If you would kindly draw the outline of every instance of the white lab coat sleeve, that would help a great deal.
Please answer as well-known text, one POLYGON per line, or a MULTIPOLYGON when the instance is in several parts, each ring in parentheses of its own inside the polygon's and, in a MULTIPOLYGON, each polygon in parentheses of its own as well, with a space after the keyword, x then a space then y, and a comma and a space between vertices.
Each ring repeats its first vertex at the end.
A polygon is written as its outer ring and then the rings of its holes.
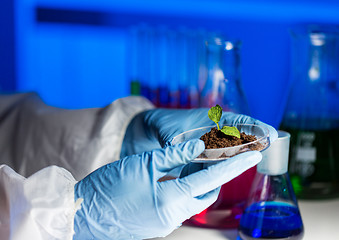
POLYGON ((78 110, 67 110, 51 107, 44 104, 36 94, 26 94, 20 96, 20 102, 16 101, 15 96, 10 98, 11 105, 6 104, 6 98, 2 98, 0 104, 0 111, 1 119, 0 124, 0 239, 8 240, 34 239, 35 240, 72 239, 74 216, 79 202, 74 203, 74 187, 76 180, 80 180, 94 170, 108 163, 119 159, 121 146, 128 124, 136 114, 142 111, 153 108, 153 104, 141 97, 128 97, 117 100, 103 108, 78 110))
POLYGON ((136 96, 132 96, 119 99, 102 108, 93 108, 72 110, 53 107, 44 103, 37 94, 31 93, 24 93, 26 94, 0 95, 0 164, 5 164, 9 166, 21 175, 27 177, 44 168, 52 165, 56 165, 64 168, 71 172, 76 180, 80 180, 96 169, 106 164, 114 161, 120 159, 120 155, 121 147, 127 126, 133 117, 138 113, 154 107, 146 98, 136 96))
POLYGON ((47 167, 27 178, 22 177, 9 167, 5 165, 0 165, 0 235, 2 240, 20 240, 24 239, 47 240, 61 239, 66 240, 72 239, 74 216, 79 204, 74 202, 74 186, 76 182, 72 175, 65 169, 55 166, 47 167))

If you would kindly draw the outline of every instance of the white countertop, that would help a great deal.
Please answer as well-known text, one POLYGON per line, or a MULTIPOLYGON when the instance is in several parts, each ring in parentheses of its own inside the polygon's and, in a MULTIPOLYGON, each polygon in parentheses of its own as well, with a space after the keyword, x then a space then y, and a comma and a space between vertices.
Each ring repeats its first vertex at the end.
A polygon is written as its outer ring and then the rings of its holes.
MULTIPOLYGON (((339 199, 332 199, 334 200, 311 201, 299 200, 299 206, 303 221, 305 231, 303 240, 339 240, 339 199)), ((167 237, 157 239, 168 240, 208 240, 236 240, 237 236, 237 230, 220 230, 200 228, 196 227, 182 226, 167 237)))

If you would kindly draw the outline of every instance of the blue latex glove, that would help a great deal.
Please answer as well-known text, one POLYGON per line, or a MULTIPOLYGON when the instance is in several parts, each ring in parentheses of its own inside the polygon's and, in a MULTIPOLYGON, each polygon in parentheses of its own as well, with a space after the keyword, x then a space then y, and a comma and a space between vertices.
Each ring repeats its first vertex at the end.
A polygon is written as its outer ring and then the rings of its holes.
POLYGON ((166 236, 179 226, 182 222, 210 206, 217 198, 220 186, 257 164, 261 159, 261 154, 257 152, 247 152, 184 177, 160 182, 158 180, 164 176, 172 169, 185 164, 199 155, 204 149, 204 144, 201 140, 195 139, 172 147, 168 147, 137 155, 130 156, 102 167, 89 175, 75 185, 75 199, 83 198, 82 208, 77 211, 75 218, 75 234, 74 239, 98 239, 102 240, 109 239, 142 239, 166 236))
MULTIPOLYGON (((155 109, 143 112, 136 115, 128 126, 122 146, 121 157, 137 154, 169 145, 173 137, 183 132, 200 127, 216 125, 215 123, 208 118, 208 108, 201 108, 199 109, 192 109, 188 110, 180 109, 155 109)), ((229 112, 223 112, 220 122, 221 125, 226 124, 255 124, 264 126, 268 128, 270 136, 270 141, 272 142, 277 139, 277 131, 272 127, 260 121, 245 115, 237 114, 229 112)))

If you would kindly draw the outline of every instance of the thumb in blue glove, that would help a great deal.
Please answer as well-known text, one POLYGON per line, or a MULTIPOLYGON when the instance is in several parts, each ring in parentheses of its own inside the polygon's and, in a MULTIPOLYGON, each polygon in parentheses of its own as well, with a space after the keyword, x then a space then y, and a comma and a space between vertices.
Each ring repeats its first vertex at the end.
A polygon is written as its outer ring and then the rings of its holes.
POLYGON ((261 159, 261 154, 257 152, 247 152, 184 177, 160 182, 159 179, 163 177, 171 170, 188 163, 199 155, 204 149, 204 143, 200 140, 196 139, 185 143, 124 158, 100 168, 76 184, 75 189, 75 199, 83 198, 82 208, 77 211, 74 222, 75 234, 74 239, 142 239, 166 236, 179 226, 182 222, 210 206, 217 198, 220 186, 258 163, 261 159))

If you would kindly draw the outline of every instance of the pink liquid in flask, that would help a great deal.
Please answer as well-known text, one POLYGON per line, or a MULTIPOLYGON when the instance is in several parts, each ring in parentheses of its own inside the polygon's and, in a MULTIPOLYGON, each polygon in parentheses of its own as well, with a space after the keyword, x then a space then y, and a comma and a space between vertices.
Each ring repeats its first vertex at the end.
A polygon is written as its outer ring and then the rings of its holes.
POLYGON ((256 167, 252 167, 252 168, 222 186, 217 201, 208 208, 199 214, 195 215, 185 222, 185 224, 190 225, 209 228, 224 229, 229 229, 238 228, 241 216, 244 210, 245 204, 249 195, 250 190, 252 182, 254 178, 256 171, 256 167))

